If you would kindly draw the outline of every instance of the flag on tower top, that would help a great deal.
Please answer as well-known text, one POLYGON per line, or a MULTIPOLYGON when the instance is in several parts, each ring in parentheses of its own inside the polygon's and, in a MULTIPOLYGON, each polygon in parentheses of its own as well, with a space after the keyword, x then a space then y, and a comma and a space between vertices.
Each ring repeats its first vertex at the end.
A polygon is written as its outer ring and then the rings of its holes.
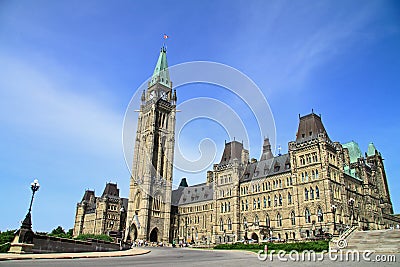
POLYGON ((164 34, 163 38, 165 39, 169 38, 169 36, 165 34, 164 34))

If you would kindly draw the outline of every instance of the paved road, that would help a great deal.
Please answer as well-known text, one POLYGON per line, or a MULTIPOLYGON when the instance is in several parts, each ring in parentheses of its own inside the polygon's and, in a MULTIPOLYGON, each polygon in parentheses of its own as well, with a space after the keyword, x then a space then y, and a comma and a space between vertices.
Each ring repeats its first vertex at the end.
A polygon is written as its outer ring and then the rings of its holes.
MULTIPOLYGON (((271 266, 271 261, 260 261, 254 253, 235 251, 214 251, 190 249, 170 248, 151 248, 151 252, 145 255, 110 258, 74 259, 65 260, 61 259, 17 260, 0 262, 0 266, 19 266, 28 267, 32 266, 51 267, 55 266, 60 267, 93 266, 99 267, 106 266, 116 267, 121 266, 138 266, 142 267, 155 266, 175 266, 179 267, 194 266, 207 266, 211 267, 213 265, 218 267, 229 266, 271 266)), ((293 267, 293 263, 297 266, 317 266, 315 265, 329 266, 400 266, 400 255, 396 255, 396 262, 388 263, 364 262, 366 261, 356 262, 335 262, 331 261, 327 258, 321 262, 295 262, 291 261, 285 262, 279 262, 277 258, 274 258, 273 265, 282 266, 289 266, 293 267)))

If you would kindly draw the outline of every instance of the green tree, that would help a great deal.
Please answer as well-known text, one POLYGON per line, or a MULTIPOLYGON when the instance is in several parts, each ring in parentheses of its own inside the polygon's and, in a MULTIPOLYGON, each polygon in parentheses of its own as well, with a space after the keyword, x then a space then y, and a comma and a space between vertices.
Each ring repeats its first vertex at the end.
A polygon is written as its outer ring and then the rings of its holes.
POLYGON ((66 234, 68 237, 68 238, 72 238, 73 236, 73 228, 71 228, 71 230, 70 228, 66 234))
POLYGON ((14 237, 14 234, 16 230, 8 230, 4 232, 1 232, 0 230, 0 253, 5 253, 9 250, 10 246, 10 244, 12 241, 14 237))
POLYGON ((64 236, 66 234, 64 230, 61 226, 56 227, 58 228, 53 229, 49 235, 52 236, 56 236, 60 237, 60 235, 64 236))

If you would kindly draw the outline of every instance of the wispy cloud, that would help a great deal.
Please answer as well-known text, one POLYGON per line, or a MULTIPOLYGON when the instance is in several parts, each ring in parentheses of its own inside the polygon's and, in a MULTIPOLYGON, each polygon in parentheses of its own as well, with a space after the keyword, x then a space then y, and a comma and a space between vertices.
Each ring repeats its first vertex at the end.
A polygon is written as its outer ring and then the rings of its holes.
POLYGON ((0 119, 3 125, 9 125, 12 129, 55 141, 61 141, 66 139, 73 140, 76 145, 82 149, 97 151, 116 151, 116 147, 121 148, 121 135, 122 115, 113 111, 104 103, 96 102, 96 97, 77 94, 76 88, 68 88, 64 80, 57 80, 57 77, 51 77, 49 73, 55 73, 55 70, 44 70, 18 58, 2 55, 0 79, 0 104, 0 119))
POLYGON ((234 58, 240 61, 240 65, 255 74, 253 77, 262 76, 259 80, 265 83, 263 88, 268 94, 285 90, 301 90, 304 83, 312 74, 316 67, 326 63, 336 56, 343 54, 374 40, 374 36, 371 35, 371 25, 381 11, 381 6, 379 2, 370 2, 361 4, 341 4, 326 2, 316 3, 312 5, 281 1, 276 2, 265 2, 262 9, 258 3, 242 13, 240 28, 233 43, 238 45, 228 46, 227 53, 235 54, 234 58), (255 36, 258 41, 250 42, 248 41, 255 36))

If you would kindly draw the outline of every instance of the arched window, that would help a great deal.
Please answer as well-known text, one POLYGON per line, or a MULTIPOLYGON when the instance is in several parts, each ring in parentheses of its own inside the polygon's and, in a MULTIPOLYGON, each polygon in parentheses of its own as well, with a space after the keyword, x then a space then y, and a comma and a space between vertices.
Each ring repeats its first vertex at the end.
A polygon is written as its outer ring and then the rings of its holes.
POLYGON ((279 212, 277 215, 277 227, 281 227, 282 225, 282 217, 279 212))
POLYGON ((319 222, 323 222, 323 213, 321 207, 318 207, 317 211, 318 221, 319 222))
POLYGON ((247 221, 246 217, 243 217, 243 228, 246 229, 247 227, 247 221))
POLYGON ((277 203, 278 199, 276 195, 274 197, 274 206, 277 206, 277 203))
POLYGON ((228 226, 228 230, 232 230, 232 223, 230 218, 229 217, 227 222, 228 226))
POLYGON ((260 209, 261 207, 261 203, 259 198, 257 198, 257 208, 260 209))
POLYGON ((304 193, 305 191, 304 195, 305 193, 305 199, 307 202, 308 198, 308 190, 306 187, 304 193))
POLYGON ((272 197, 268 196, 268 207, 271 207, 271 198, 272 197))
POLYGON ((302 178, 302 182, 304 182, 304 173, 301 174, 302 178))
POLYGON ((270 227, 270 219, 267 213, 266 218, 266 226, 269 227, 270 227))
POLYGON ((315 170, 315 176, 317 180, 319 177, 318 170, 315 170))
POLYGON ((313 169, 312 172, 312 179, 315 179, 315 173, 313 169))
POLYGON ((320 195, 319 194, 319 189, 317 185, 315 189, 316 198, 319 199, 320 195))
POLYGON ((314 191, 312 187, 310 187, 310 199, 314 199, 314 191))
POLYGON ((222 217, 220 220, 220 231, 223 231, 224 229, 224 225, 222 217))
POLYGON ((279 205, 282 206, 283 201, 281 193, 279 196, 279 205))
POLYGON ((291 196, 290 192, 288 192, 288 204, 292 204, 292 194, 291 196))
POLYGON ((158 195, 153 198, 153 206, 152 204, 153 210, 153 215, 156 216, 160 216, 161 204, 161 197, 162 196, 158 195))
POLYGON ((228 202, 228 207, 227 211, 230 212, 230 202, 228 202))
POLYGON ((280 178, 279 183, 279 187, 282 188, 282 180, 280 178))
POLYGON ((139 193, 137 193, 135 199, 135 203, 134 201, 135 205, 135 210, 139 210, 140 208, 140 204, 141 194, 139 193))
POLYGON ((248 200, 246 198, 246 212, 248 209, 248 200))
POLYGON ((305 172, 305 181, 308 181, 308 172, 305 172))
POLYGON ((263 207, 266 208, 267 206, 267 201, 265 195, 263 198, 263 207))
POLYGON ((257 215, 255 215, 254 220, 254 225, 257 226, 259 225, 259 219, 257 215))
POLYGON ((245 208, 244 204, 244 201, 242 199, 242 204, 241 208, 242 206, 242 210, 243 212, 245 208))
POLYGON ((291 224, 294 225, 296 224, 295 213, 296 212, 292 211, 290 216, 291 218, 291 224))
POLYGON ((311 221, 311 216, 310 212, 308 208, 306 208, 305 211, 305 221, 306 223, 310 223, 311 221))
POLYGON ((254 197, 253 202, 253 209, 256 209, 256 199, 254 197))

